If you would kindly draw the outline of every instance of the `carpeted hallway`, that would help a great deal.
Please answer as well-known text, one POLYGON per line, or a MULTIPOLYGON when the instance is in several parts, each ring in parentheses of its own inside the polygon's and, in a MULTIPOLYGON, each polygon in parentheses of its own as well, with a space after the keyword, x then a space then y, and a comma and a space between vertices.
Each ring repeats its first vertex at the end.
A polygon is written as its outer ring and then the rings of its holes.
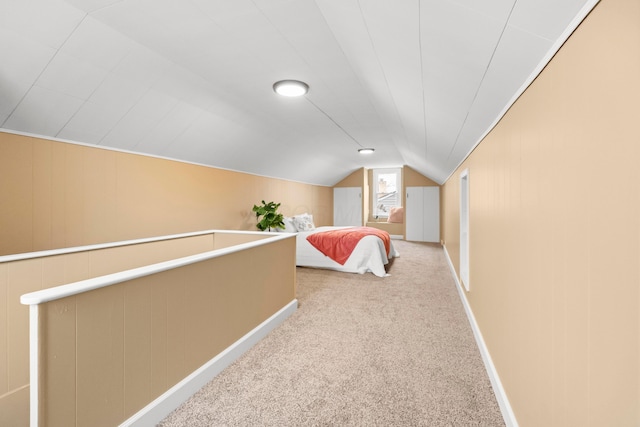
POLYGON ((393 240, 400 254, 388 270, 391 276, 379 278, 371 274, 359 275, 304 268, 297 268, 299 308, 291 317, 162 422, 163 427, 188 426, 505 426, 442 249, 439 245, 393 240))

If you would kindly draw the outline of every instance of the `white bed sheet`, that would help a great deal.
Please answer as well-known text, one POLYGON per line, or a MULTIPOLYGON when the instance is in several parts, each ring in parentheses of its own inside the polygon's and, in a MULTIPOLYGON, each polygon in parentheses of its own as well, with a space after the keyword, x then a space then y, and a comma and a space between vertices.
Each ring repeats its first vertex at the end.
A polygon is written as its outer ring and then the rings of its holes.
POLYGON ((351 227, 337 227, 323 226, 307 232, 298 232, 296 238, 296 265, 306 267, 325 268, 344 272, 364 274, 370 272, 379 277, 383 277, 387 275, 385 268, 391 258, 398 257, 399 253, 395 249, 391 240, 390 244, 390 253, 387 258, 386 250, 383 241, 376 236, 366 236, 359 241, 354 250, 344 265, 342 265, 325 255, 308 242, 306 237, 314 233, 351 227))

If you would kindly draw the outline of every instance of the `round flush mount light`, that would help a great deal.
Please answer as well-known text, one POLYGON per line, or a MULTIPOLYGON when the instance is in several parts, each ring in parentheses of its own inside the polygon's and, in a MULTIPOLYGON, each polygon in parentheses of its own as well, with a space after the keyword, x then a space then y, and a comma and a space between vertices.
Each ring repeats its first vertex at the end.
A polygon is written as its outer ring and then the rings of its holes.
POLYGON ((292 97, 296 97, 304 95, 308 92, 309 86, 305 83, 301 81, 295 80, 282 80, 274 83, 273 88, 275 92, 283 96, 292 97))
POLYGON ((372 148, 362 148, 357 151, 361 154, 371 154, 376 150, 372 148))

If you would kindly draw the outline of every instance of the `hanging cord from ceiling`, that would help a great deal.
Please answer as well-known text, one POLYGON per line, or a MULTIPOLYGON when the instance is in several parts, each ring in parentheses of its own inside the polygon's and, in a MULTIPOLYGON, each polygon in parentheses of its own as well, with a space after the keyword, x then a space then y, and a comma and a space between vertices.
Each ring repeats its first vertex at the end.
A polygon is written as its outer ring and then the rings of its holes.
POLYGON ((478 85, 471 103, 466 113, 465 117, 461 126, 458 132, 455 140, 448 155, 447 160, 449 160, 455 149, 459 140, 461 133, 465 126, 470 113, 471 109, 475 103, 477 97, 491 65, 497 50, 500 45, 502 39, 518 0, 514 0, 514 1, 508 15, 499 37, 495 45, 485 69, 479 84, 478 85))
POLYGON ((346 135, 352 140, 359 146, 362 148, 366 148, 361 144, 350 134, 339 124, 327 113, 323 110, 310 99, 309 100, 309 96, 304 98, 311 104, 319 111, 323 114, 333 123, 346 135))

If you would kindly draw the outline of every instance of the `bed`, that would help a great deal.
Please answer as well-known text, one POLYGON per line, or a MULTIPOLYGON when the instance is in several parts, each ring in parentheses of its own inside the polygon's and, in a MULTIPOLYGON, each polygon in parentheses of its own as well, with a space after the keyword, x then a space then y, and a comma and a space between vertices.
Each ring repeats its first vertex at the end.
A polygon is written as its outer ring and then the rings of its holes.
POLYGON ((362 227, 336 227, 322 226, 310 230, 297 232, 296 241, 296 266, 330 269, 343 272, 356 273, 362 274, 370 272, 379 277, 383 277, 387 275, 385 268, 391 258, 400 256, 393 246, 392 242, 389 238, 389 256, 387 253, 384 242, 377 235, 368 235, 361 238, 350 255, 343 265, 327 256, 311 244, 307 238, 310 235, 327 231, 364 228, 362 227))

